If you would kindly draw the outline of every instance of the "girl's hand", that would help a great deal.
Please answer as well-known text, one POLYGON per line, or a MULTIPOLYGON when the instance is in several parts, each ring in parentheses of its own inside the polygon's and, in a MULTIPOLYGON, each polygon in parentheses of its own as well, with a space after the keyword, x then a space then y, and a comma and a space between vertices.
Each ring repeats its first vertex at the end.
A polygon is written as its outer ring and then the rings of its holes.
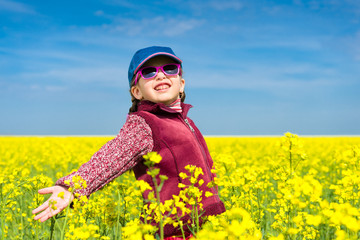
POLYGON ((74 198, 73 194, 64 187, 60 186, 55 186, 51 187, 45 188, 38 190, 39 195, 40 194, 47 194, 52 193, 52 194, 48 200, 46 201, 40 206, 32 211, 33 215, 34 214, 40 213, 34 217, 34 220, 39 220, 39 218, 42 223, 43 222, 50 218, 54 216, 63 210, 72 202, 74 198))

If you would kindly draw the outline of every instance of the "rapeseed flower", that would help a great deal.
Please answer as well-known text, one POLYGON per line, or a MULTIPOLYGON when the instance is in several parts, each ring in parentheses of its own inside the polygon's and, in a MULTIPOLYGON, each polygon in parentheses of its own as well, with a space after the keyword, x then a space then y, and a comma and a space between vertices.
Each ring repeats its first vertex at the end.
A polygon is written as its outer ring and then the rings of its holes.
MULTIPOLYGON (((288 132, 281 138, 206 138, 215 168, 210 171, 217 175, 208 186, 217 188, 228 212, 217 216, 208 216, 202 229, 195 234, 194 239, 320 239, 357 239, 359 234, 360 184, 360 138, 353 137, 321 138, 304 138, 288 132)), ((0 197, 2 222, 1 231, 5 239, 25 238, 30 239, 50 238, 51 221, 40 223, 32 219, 31 211, 45 201, 47 196, 37 194, 38 189, 52 186, 55 180, 76 169, 106 142, 111 139, 104 137, 63 137, 59 138, 49 137, 0 137, 1 170, 0 177, 1 192, 0 197)), ((193 209, 199 209, 198 218, 201 218, 201 205, 197 206, 199 200, 212 196, 209 192, 200 193, 198 188, 201 184, 202 169, 198 169, 194 166, 189 166, 185 173, 180 173, 180 179, 187 179, 181 187, 183 191, 171 201, 147 208, 141 196, 144 191, 149 191, 148 199, 152 202, 156 201, 156 195, 148 184, 136 180, 131 172, 127 172, 91 196, 89 200, 82 196, 78 196, 68 213, 64 212, 54 219, 53 239, 60 239, 61 234, 57 226, 62 226, 66 217, 65 239, 84 239, 88 238, 107 239, 135 239, 139 236, 144 239, 154 239, 156 230, 151 227, 138 221, 140 217, 159 220, 159 213, 163 215, 164 223, 179 227, 194 224, 193 220, 187 223, 166 217, 168 214, 179 217, 194 213, 193 209), (134 227, 132 236, 128 233, 134 227)), ((87 188, 86 183, 76 178, 67 183, 76 192, 77 188, 87 188)), ((151 166, 155 167, 161 157, 153 153, 151 157, 151 166)), ((166 176, 159 176, 157 180, 166 181, 166 176)))

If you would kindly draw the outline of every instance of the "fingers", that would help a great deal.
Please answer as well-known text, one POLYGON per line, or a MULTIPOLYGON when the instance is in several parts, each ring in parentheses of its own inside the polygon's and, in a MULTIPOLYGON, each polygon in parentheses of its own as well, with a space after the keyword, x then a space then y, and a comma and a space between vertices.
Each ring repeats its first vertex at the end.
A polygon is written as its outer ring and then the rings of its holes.
POLYGON ((41 222, 43 222, 54 216, 60 212, 60 210, 56 209, 58 210, 52 210, 50 207, 47 212, 46 210, 46 214, 43 215, 40 219, 41 222))
POLYGON ((48 200, 45 202, 40 206, 32 211, 33 214, 39 213, 40 214, 36 215, 34 218, 34 220, 39 220, 39 218, 41 222, 43 222, 59 213, 61 211, 68 206, 68 203, 64 203, 56 204, 56 209, 54 210, 49 204, 49 200, 48 200), (42 212, 40 213, 38 212, 42 212))
POLYGON ((39 221, 43 222, 54 216, 60 212, 60 210, 59 209, 55 210, 54 210, 49 207, 50 208, 48 208, 41 213, 34 217, 34 220, 41 220, 39 221))
POLYGON ((39 220, 39 218, 41 222, 42 222, 46 220, 50 217, 50 208, 45 209, 43 212, 42 212, 34 217, 34 220, 39 220))
POLYGON ((50 198, 40 206, 32 211, 33 215, 34 214, 40 213, 34 217, 34 220, 39 220, 42 222, 52 217, 60 212, 66 208, 71 202, 72 201, 62 199, 58 199, 50 198), (54 206, 56 207, 56 210, 52 209, 52 205, 51 207, 49 203, 50 200, 54 200, 56 202, 54 206))
POLYGON ((32 211, 33 214, 35 214, 39 212, 43 211, 47 208, 49 207, 49 200, 46 201, 41 205, 37 208, 32 211))
POLYGON ((48 188, 39 189, 38 192, 40 194, 46 194, 53 193, 54 189, 54 187, 46 187, 48 188))
MULTIPOLYGON (((46 201, 40 206, 32 211, 33 214, 35 214, 46 209, 47 208, 49 204, 48 203, 50 199, 50 198, 46 201)), ((49 187, 47 188, 39 189, 38 192, 40 194, 46 194, 53 193, 54 190, 53 187, 49 187)))

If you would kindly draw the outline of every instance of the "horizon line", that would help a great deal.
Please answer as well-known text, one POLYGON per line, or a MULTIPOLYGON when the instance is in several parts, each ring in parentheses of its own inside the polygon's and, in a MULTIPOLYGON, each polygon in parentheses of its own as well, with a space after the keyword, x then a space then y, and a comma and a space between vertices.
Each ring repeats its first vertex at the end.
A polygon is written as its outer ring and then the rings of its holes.
MULTIPOLYGON (((102 134, 96 135, 92 134, 86 135, 80 134, 82 135, 37 135, 33 134, 35 135, 0 135, 0 137, 114 137, 118 134, 114 135, 100 135, 102 134)), ((211 138, 211 137, 216 138, 232 138, 259 137, 281 137, 285 135, 283 134, 279 135, 275 134, 263 134, 265 135, 260 134, 248 135, 250 134, 242 135, 224 135, 218 134, 220 135, 203 135, 206 139, 206 137, 211 138)), ((360 135, 358 134, 328 134, 330 135, 322 134, 318 134, 320 135, 314 134, 310 134, 300 135, 295 133, 291 133, 300 137, 360 137, 360 135)))

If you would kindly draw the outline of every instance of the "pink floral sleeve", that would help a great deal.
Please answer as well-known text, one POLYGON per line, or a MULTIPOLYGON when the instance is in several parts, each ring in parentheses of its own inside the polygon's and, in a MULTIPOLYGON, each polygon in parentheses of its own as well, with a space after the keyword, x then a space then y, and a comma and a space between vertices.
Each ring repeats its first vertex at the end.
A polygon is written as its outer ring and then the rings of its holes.
POLYGON ((102 188, 102 187, 116 178, 126 171, 134 167, 138 162, 142 160, 142 156, 153 150, 153 141, 151 129, 144 119, 138 116, 133 115, 129 115, 124 125, 117 136, 108 142, 97 152, 93 155, 89 161, 84 164, 76 171, 67 176, 60 178, 55 185, 59 185, 69 187, 64 181, 71 180, 73 176, 78 175, 82 177, 86 181, 87 185, 86 189, 75 190, 75 192, 88 197, 94 192, 102 188))

